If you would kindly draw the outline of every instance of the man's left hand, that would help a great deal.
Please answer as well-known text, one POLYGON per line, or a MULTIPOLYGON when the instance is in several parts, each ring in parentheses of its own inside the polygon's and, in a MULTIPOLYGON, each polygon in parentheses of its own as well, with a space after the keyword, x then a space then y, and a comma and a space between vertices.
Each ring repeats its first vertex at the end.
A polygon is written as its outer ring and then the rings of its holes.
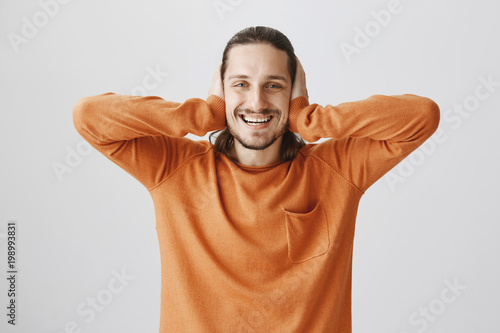
POLYGON ((291 100, 292 100, 298 97, 303 96, 307 98, 308 100, 308 93, 306 85, 306 75, 304 70, 298 58, 296 57, 297 64, 295 78, 291 94, 291 100))

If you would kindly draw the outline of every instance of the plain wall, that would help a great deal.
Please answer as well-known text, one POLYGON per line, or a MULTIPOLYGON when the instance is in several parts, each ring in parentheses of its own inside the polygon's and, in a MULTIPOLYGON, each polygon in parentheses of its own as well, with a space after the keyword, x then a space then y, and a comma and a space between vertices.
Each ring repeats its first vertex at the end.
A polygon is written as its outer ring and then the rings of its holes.
POLYGON ((310 102, 324 105, 364 99, 371 95, 411 93, 433 98, 441 108, 441 122, 437 134, 369 189, 361 200, 356 227, 353 269, 353 332, 380 333, 449 332, 500 332, 499 198, 500 46, 498 42, 500 5, 499 1, 389 0, 324 1, 202 0, 185 1, 77 0, 3 0, 0 5, 0 152, 0 276, 7 276, 7 223, 17 222, 17 326, 7 324, 8 280, 0 278, 0 332, 158 332, 160 307, 160 262, 152 201, 147 191, 135 179, 85 144, 73 126, 72 108, 81 97, 109 92, 124 94, 144 93, 179 102, 192 97, 206 98, 213 73, 229 37, 246 26, 265 25, 279 29, 290 38, 306 71, 310 102), (128 276, 119 292, 109 287, 121 273, 128 276), (153 83, 144 87, 143 81, 150 71, 162 72, 153 83), (104 303, 98 312, 87 304, 93 297, 104 303))

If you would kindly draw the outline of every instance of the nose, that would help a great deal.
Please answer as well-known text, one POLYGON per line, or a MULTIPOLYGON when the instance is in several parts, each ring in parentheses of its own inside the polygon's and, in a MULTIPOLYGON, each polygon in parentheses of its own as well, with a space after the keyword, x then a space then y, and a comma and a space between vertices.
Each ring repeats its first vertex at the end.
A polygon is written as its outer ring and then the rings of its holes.
POLYGON ((255 111, 260 111, 267 108, 269 106, 268 105, 265 93, 262 89, 258 88, 255 88, 251 91, 248 102, 248 106, 255 111))

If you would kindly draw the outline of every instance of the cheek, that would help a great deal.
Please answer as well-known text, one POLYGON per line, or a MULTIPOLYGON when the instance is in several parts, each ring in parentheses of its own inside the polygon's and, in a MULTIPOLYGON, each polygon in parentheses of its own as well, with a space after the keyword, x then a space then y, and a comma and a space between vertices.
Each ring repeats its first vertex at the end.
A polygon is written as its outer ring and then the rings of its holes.
POLYGON ((284 122, 285 124, 288 120, 289 108, 289 101, 286 99, 280 99, 275 101, 274 106, 282 112, 282 119, 280 119, 280 122, 284 122))
POLYGON ((234 123, 238 120, 235 118, 234 111, 238 106, 239 105, 233 102, 235 101, 227 101, 226 99, 226 120, 231 123, 234 123))
POLYGON ((241 98, 238 93, 237 93, 231 89, 225 88, 224 91, 224 97, 227 105, 228 104, 234 104, 235 102, 236 101, 241 98))
POLYGON ((234 116, 234 111, 233 113, 234 108, 231 108, 231 106, 226 104, 226 121, 232 123, 234 123, 236 120, 234 116))
POLYGON ((232 93, 234 94, 228 93, 230 94, 225 95, 226 113, 226 117, 230 117, 233 118, 234 116, 234 110, 239 107, 243 104, 243 99, 237 94, 232 93))

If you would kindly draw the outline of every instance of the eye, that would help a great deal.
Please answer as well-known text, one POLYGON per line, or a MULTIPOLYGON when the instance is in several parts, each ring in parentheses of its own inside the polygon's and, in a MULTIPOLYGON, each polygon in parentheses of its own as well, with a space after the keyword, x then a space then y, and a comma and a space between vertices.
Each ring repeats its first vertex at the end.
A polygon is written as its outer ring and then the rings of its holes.
POLYGON ((237 83, 233 86, 241 88, 246 86, 246 84, 244 83, 237 83))
POLYGON ((277 90, 282 89, 282 86, 278 84, 270 83, 272 84, 269 84, 266 86, 272 90, 277 90))

